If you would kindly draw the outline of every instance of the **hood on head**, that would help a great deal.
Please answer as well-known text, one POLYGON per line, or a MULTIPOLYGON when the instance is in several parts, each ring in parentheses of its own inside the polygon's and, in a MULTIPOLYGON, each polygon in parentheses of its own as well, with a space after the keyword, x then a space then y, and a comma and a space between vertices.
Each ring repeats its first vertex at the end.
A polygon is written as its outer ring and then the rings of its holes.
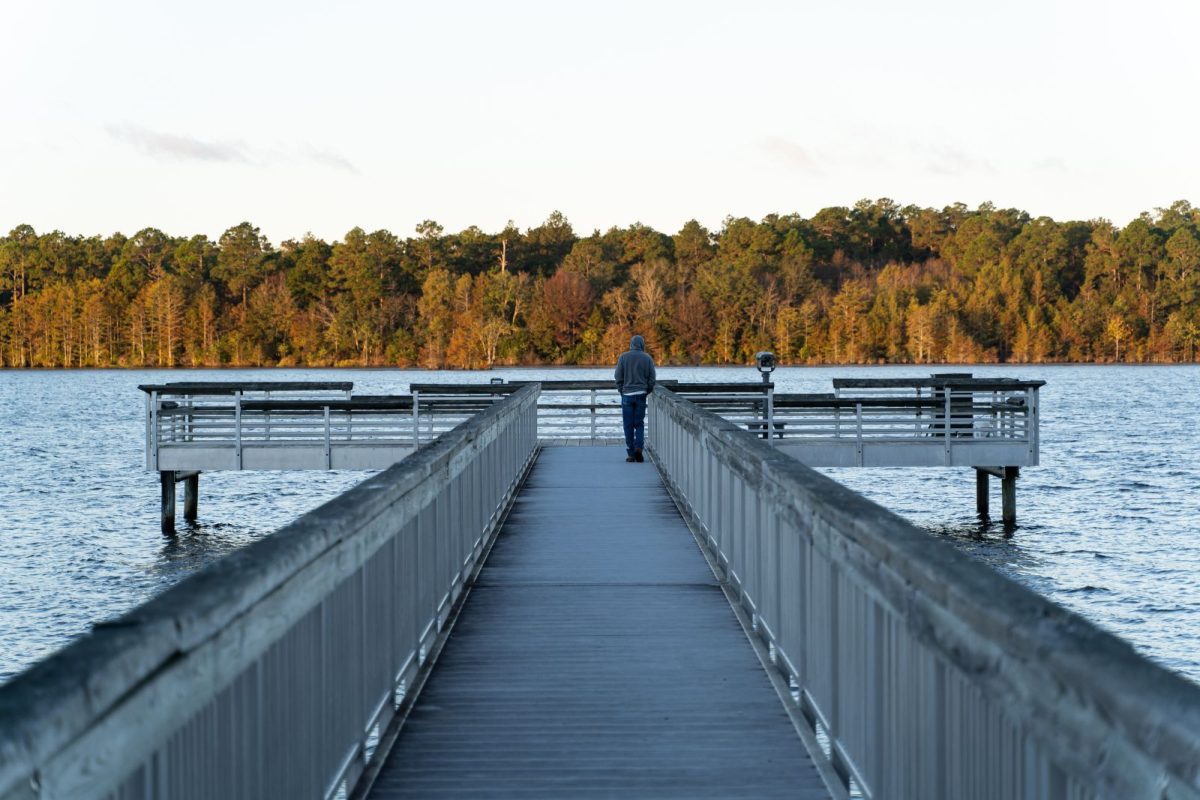
POLYGON ((631 340, 630 347, 631 350, 644 351, 645 347, 645 339, 640 335, 634 335, 631 340))

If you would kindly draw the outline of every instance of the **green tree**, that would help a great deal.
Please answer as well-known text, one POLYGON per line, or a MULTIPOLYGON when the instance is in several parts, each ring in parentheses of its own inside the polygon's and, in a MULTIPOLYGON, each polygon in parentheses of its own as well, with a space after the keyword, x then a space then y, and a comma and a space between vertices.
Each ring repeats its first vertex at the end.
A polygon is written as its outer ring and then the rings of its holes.
POLYGON ((570 224, 560 211, 553 211, 542 225, 528 230, 523 238, 518 269, 537 275, 549 276, 553 273, 573 247, 577 238, 570 224))
POLYGON ((270 244, 257 227, 248 222, 243 222, 223 232, 219 240, 220 249, 216 264, 210 274, 223 283, 231 296, 240 296, 242 306, 245 307, 248 291, 265 276, 267 257, 271 252, 270 244))
POLYGON ((331 274, 329 262, 332 254, 332 246, 309 233, 299 243, 292 240, 284 242, 281 248, 284 257, 286 285, 300 308, 307 308, 316 302, 328 302, 330 293, 334 287, 335 279, 331 274))
POLYGON ((444 366, 454 319, 454 286, 451 273, 444 269, 434 269, 427 274, 422 287, 422 292, 418 305, 424 340, 422 351, 422 365, 435 369, 444 366))

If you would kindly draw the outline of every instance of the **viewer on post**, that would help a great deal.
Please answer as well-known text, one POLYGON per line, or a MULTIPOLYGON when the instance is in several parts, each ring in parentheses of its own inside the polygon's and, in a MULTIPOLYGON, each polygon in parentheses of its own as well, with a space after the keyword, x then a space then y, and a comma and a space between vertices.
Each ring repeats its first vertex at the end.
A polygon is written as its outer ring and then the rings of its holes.
POLYGON ((617 363, 614 376, 617 390, 621 396, 622 415, 627 453, 626 462, 644 462, 642 450, 644 442, 644 425, 647 397, 654 387, 656 376, 654 360, 645 352, 645 343, 642 336, 634 335, 631 340, 630 350, 621 355, 617 363))

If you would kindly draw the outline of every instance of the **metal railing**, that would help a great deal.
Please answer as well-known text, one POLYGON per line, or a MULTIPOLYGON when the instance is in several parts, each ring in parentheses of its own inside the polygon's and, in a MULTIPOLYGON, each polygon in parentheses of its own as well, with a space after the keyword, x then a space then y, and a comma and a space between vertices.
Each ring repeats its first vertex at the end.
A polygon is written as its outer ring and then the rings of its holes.
MULTIPOLYGON (((181 383, 142 387, 147 393, 147 466, 155 470, 160 449, 323 446, 327 452, 335 446, 418 446, 448 430, 525 383, 412 384, 411 395, 367 396, 350 394, 350 383, 210 383, 181 383)), ((833 394, 776 394, 772 383, 683 384, 668 380, 660 383, 733 423, 785 445, 928 443, 933 439, 953 439, 953 446, 1023 443, 1028 451, 1024 464, 1038 463, 1038 391, 1043 381, 989 380, 959 376, 923 379, 835 379, 833 394)), ((544 441, 611 443, 623 441, 620 400, 610 381, 560 381, 540 381, 539 428, 544 441)))
POLYGON ((471 581, 537 447, 537 386, 523 387, 390 468, 275 533, 219 561, 119 619, 98 625, 91 633, 0 687, 0 798, 154 797, 159 798, 330 798, 352 791, 393 719, 404 712, 449 619, 471 581))
MULTIPOLYGON (((611 381, 559 381, 538 381, 541 391, 538 409, 539 437, 544 441, 559 441, 577 443, 611 443, 623 440, 620 401, 611 381)), ((527 382, 484 384, 413 384, 410 389, 423 397, 463 399, 505 395, 527 384, 527 382)))
MULTIPOLYGON (((537 382, 541 389, 538 413, 539 438, 544 442, 591 444, 624 442, 620 397, 612 381, 594 381, 550 380, 537 382)), ((729 419, 748 426, 766 417, 771 385, 759 383, 683 383, 666 379, 658 384, 687 395, 695 402, 725 415, 729 419)), ((410 389, 423 397, 460 398, 502 395, 516 390, 526 382, 486 384, 413 384, 410 389)))
POLYGON ((543 384, 542 396, 539 402, 539 437, 544 440, 569 440, 584 443, 618 442, 624 440, 620 400, 611 383, 575 388, 551 385, 543 384))
MULTIPOLYGON (((833 394, 776 394, 773 383, 683 383, 667 380, 659 383, 734 424, 765 437, 770 429, 772 444, 811 446, 863 443, 878 444, 926 443, 951 438, 954 448, 970 445, 1022 444, 1027 452, 1022 464, 1038 463, 1038 391, 1043 381, 985 380, 959 377, 922 379, 836 379, 833 394)), ((610 381, 543 381, 539 412, 539 432, 543 441, 609 443, 623 441, 620 399, 610 381)), ((413 384, 414 395, 458 400, 510 392, 522 382, 503 384, 413 384)))
POLYGON ((1135 653, 1129 645, 926 534, 905 521, 673 393, 662 390, 650 399, 649 449, 676 500, 792 695, 792 712, 836 772, 847 795, 890 800, 1058 800, 1062 798, 1200 798, 1200 688, 1135 653))
POLYGON ((1008 381, 962 380, 958 381, 834 380, 836 393, 824 395, 776 394, 773 399, 773 439, 800 440, 806 443, 855 439, 896 442, 948 437, 958 440, 1002 440, 1025 443, 1037 449, 1038 390, 1044 381, 1008 381))
POLYGON ((410 395, 351 395, 350 384, 293 383, 289 384, 170 384, 141 387, 147 394, 147 469, 159 469, 159 454, 165 450, 195 450, 227 447, 239 453, 245 448, 320 446, 328 453, 336 446, 419 446, 448 431, 493 403, 492 397, 422 397, 417 393, 410 395))

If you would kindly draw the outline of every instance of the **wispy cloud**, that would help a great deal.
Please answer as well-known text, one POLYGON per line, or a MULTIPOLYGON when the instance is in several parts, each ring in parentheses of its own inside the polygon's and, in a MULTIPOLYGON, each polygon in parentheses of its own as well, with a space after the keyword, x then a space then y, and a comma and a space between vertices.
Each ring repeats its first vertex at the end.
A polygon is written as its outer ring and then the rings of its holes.
POLYGON ((822 171, 818 159, 805 147, 789 140, 777 137, 771 137, 762 142, 762 149, 774 159, 787 167, 812 174, 818 174, 822 171))
POLYGON ((107 126, 107 131, 115 140, 131 146, 146 157, 172 161, 192 161, 257 166, 266 166, 277 163, 306 162, 352 174, 359 174, 358 168, 347 158, 334 150, 306 145, 290 150, 275 150, 252 146, 240 140, 205 139, 189 135, 157 131, 129 124, 107 126))
POLYGON ((144 155, 154 158, 181 161, 197 161, 253 164, 245 145, 241 142, 205 140, 185 135, 159 132, 132 125, 114 125, 107 128, 110 135, 115 139, 132 146, 144 155))
POLYGON ((305 157, 312 162, 334 169, 354 174, 359 174, 359 169, 348 159, 339 153, 329 149, 318 149, 310 146, 306 148, 305 157))
POLYGON ((921 147, 924 158, 928 159, 926 166, 926 171, 938 175, 955 176, 973 172, 996 172, 994 165, 988 160, 974 155, 952 146, 921 147))

